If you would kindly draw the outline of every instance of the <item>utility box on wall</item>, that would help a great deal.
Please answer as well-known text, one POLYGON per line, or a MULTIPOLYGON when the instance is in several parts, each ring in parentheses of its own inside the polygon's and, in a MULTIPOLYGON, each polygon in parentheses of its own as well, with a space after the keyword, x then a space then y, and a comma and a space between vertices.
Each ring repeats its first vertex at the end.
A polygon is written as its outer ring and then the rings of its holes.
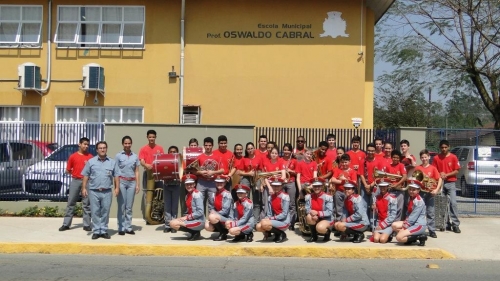
POLYGON ((34 64, 35 63, 31 63, 27 62, 29 63, 25 63, 18 66, 18 75, 19 79, 18 84, 18 89, 41 89, 41 80, 40 67, 34 64))

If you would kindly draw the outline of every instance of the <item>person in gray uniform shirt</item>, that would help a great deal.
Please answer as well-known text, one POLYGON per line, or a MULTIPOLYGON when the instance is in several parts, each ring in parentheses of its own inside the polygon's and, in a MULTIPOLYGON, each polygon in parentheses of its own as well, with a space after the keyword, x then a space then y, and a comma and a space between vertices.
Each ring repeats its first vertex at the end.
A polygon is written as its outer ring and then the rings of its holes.
POLYGON ((119 188, 118 186, 114 188, 115 166, 115 161, 107 156, 107 143, 104 141, 100 141, 96 144, 97 156, 89 159, 82 172, 83 177, 82 190, 82 197, 89 197, 91 209, 91 217, 93 229, 92 239, 94 240, 99 238, 110 239, 108 232, 107 234, 109 219, 109 212, 112 200, 112 193, 114 193, 116 197, 119 193, 119 188))
POLYGON ((135 197, 135 194, 138 194, 140 189, 139 184, 139 169, 140 163, 138 155, 131 151, 132 139, 130 136, 124 136, 122 139, 123 150, 115 155, 115 186, 120 188, 117 196, 118 210, 117 215, 119 235, 125 235, 125 233, 133 235, 135 234, 132 228, 132 210, 135 197))

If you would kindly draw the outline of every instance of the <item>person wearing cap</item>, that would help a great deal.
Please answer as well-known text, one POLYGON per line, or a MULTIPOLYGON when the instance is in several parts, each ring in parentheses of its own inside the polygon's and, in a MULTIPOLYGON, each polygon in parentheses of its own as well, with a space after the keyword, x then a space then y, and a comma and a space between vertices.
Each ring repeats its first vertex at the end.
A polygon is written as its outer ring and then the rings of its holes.
POLYGON ((354 190, 358 184, 352 180, 345 180, 343 184, 345 195, 344 209, 341 221, 335 223, 335 227, 337 231, 343 232, 347 235, 352 235, 355 237, 352 240, 353 243, 359 243, 363 241, 364 237, 363 232, 368 228, 369 222, 366 212, 367 207, 365 202, 359 194, 355 194, 354 190))
POLYGON ((376 211, 377 217, 377 223, 373 232, 373 243, 386 243, 392 240, 391 234, 393 233, 392 226, 396 216, 397 208, 397 198, 389 192, 390 179, 380 178, 375 181, 377 185, 380 190, 380 194, 376 195, 374 202, 373 207, 376 211))
POLYGON ((323 241, 330 241, 331 228, 334 226, 333 213, 333 197, 324 192, 325 183, 325 179, 321 178, 315 178, 310 181, 313 190, 313 194, 307 194, 305 198, 306 214, 307 212, 306 220, 310 227, 311 232, 311 236, 308 242, 315 242, 318 238, 318 233, 324 236, 323 241))
POLYGON ((425 246, 425 242, 427 239, 425 232, 427 224, 426 221, 426 207, 424 202, 419 193, 423 185, 421 182, 413 178, 407 180, 408 190, 410 198, 407 208, 406 220, 402 221, 397 221, 393 223, 392 227, 395 232, 397 232, 396 238, 398 242, 404 243, 408 245, 419 240, 419 246, 425 246))
POLYGON ((289 210, 290 198, 288 194, 283 191, 283 186, 284 180, 277 176, 267 179, 273 190, 273 194, 268 197, 268 205, 266 217, 259 222, 256 227, 257 231, 264 232, 264 240, 266 240, 268 236, 268 232, 274 233, 276 237, 272 240, 277 243, 281 243, 287 240, 287 237, 285 231, 289 228, 290 224, 289 210))
POLYGON ((224 226, 226 221, 230 219, 231 216, 233 200, 230 192, 225 189, 225 187, 227 180, 227 176, 223 175, 219 175, 214 179, 216 186, 217 190, 215 194, 211 194, 209 198, 209 206, 214 206, 214 209, 210 210, 209 211, 208 221, 205 224, 205 230, 212 232, 216 231, 219 232, 219 236, 213 240, 218 241, 226 240, 228 231, 224 226))
POLYGON ((228 229, 229 233, 235 237, 231 242, 236 242, 240 241, 244 239, 248 242, 253 242, 253 229, 255 224, 255 220, 253 214, 253 205, 252 201, 247 197, 251 189, 249 186, 243 184, 239 184, 235 186, 238 199, 233 205, 233 210, 230 215, 232 215, 231 220, 227 220, 225 223, 226 229, 228 229))
POLYGON ((201 192, 195 189, 197 177, 191 174, 187 174, 182 177, 182 182, 184 183, 186 191, 186 195, 185 199, 187 208, 187 212, 182 218, 175 219, 170 222, 170 228, 181 231, 191 233, 191 237, 187 241, 193 241, 198 239, 201 237, 200 232, 204 227, 205 218, 204 213, 203 200, 203 196, 201 192))

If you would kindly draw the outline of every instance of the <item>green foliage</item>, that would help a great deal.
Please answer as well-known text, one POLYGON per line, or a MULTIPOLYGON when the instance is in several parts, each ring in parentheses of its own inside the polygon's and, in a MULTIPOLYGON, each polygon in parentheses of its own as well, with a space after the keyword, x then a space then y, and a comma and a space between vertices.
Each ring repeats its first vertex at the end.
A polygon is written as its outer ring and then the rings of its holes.
POLYGON ((31 217, 61 217, 64 215, 63 214, 59 212, 59 210, 58 206, 53 207, 47 206, 40 208, 36 205, 34 206, 28 207, 21 211, 13 214, 14 216, 31 217))
POLYGON ((35 206, 33 206, 26 208, 23 210, 15 214, 16 216, 31 217, 36 217, 40 216, 41 211, 40 210, 36 204, 35 206))
POLYGON ((74 216, 79 217, 83 217, 83 212, 82 203, 77 203, 75 206, 74 212, 74 216))

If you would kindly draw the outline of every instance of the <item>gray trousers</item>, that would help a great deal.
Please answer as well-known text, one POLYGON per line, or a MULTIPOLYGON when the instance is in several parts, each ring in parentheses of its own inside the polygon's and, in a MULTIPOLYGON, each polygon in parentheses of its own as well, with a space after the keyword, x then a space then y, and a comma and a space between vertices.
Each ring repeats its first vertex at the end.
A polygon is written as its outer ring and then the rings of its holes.
POLYGON ((345 197, 345 193, 337 190, 336 192, 335 190, 334 201, 334 211, 335 221, 341 221, 341 220, 343 213, 345 197))
POLYGON ((103 234, 107 233, 109 220, 109 211, 111 206, 112 198, 112 189, 110 188, 102 191, 94 190, 89 190, 89 198, 91 209, 92 216, 93 234, 103 234))
MULTIPOLYGON (((243 177, 240 179, 240 183, 247 186, 251 188, 251 193, 250 191, 252 198, 251 198, 253 205, 253 215, 255 223, 256 223, 260 222, 261 218, 261 214, 263 213, 262 196, 262 192, 259 191, 261 190, 257 190, 255 186, 260 186, 260 180, 254 185, 251 181, 249 177, 243 177)), ((247 195, 250 197, 250 194, 247 195)))
MULTIPOLYGON (((69 188, 68 202, 63 222, 63 225, 70 227, 72 223, 72 218, 73 220, 75 206, 80 196, 83 179, 72 179, 69 188)), ((83 216, 83 226, 85 227, 90 226, 91 218, 91 209, 89 203, 89 197, 84 197, 86 198, 82 198, 83 216)))
POLYGON ((290 199, 289 210, 290 221, 291 225, 294 225, 296 221, 297 217, 296 208, 296 184, 293 182, 284 185, 284 191, 289 194, 290 199))
POLYGON ((360 195, 363 199, 366 204, 367 208, 367 215, 370 221, 373 225, 373 218, 372 203, 372 195, 367 193, 365 189, 365 188, 360 179, 360 195))
MULTIPOLYGON (((204 206, 204 213, 208 212, 207 211, 207 200, 211 194, 212 194, 216 193, 217 187, 216 189, 215 182, 213 181, 209 181, 202 179, 198 179, 197 188, 197 190, 203 194, 204 206)), ((208 206, 208 210, 210 210, 214 209, 213 203, 211 203, 208 199, 208 204, 211 204, 208 206)))
POLYGON ((405 196, 403 191, 395 190, 394 190, 389 193, 393 194, 396 197, 397 201, 397 207, 396 216, 394 221, 401 221, 403 217, 403 211, 405 200, 404 198, 405 196))
POLYGON ((132 211, 135 195, 136 181, 127 181, 120 178, 120 192, 117 197, 118 209, 117 215, 118 225, 118 231, 132 231, 132 211))
POLYGON ((436 231, 435 222, 435 196, 432 196, 431 193, 427 192, 421 192, 420 194, 426 206, 427 230, 431 232, 435 232, 436 231))
POLYGON ((446 220, 448 227, 450 224, 450 219, 451 221, 451 225, 455 226, 459 226, 460 224, 458 217, 457 199, 456 196, 456 187, 455 182, 449 182, 445 181, 443 188, 443 194, 449 197, 450 206, 449 207, 448 218, 447 216, 446 220))
POLYGON ((177 218, 179 202, 180 190, 180 183, 169 183, 164 185, 163 195, 164 203, 165 228, 170 228, 170 224, 171 220, 177 218))

